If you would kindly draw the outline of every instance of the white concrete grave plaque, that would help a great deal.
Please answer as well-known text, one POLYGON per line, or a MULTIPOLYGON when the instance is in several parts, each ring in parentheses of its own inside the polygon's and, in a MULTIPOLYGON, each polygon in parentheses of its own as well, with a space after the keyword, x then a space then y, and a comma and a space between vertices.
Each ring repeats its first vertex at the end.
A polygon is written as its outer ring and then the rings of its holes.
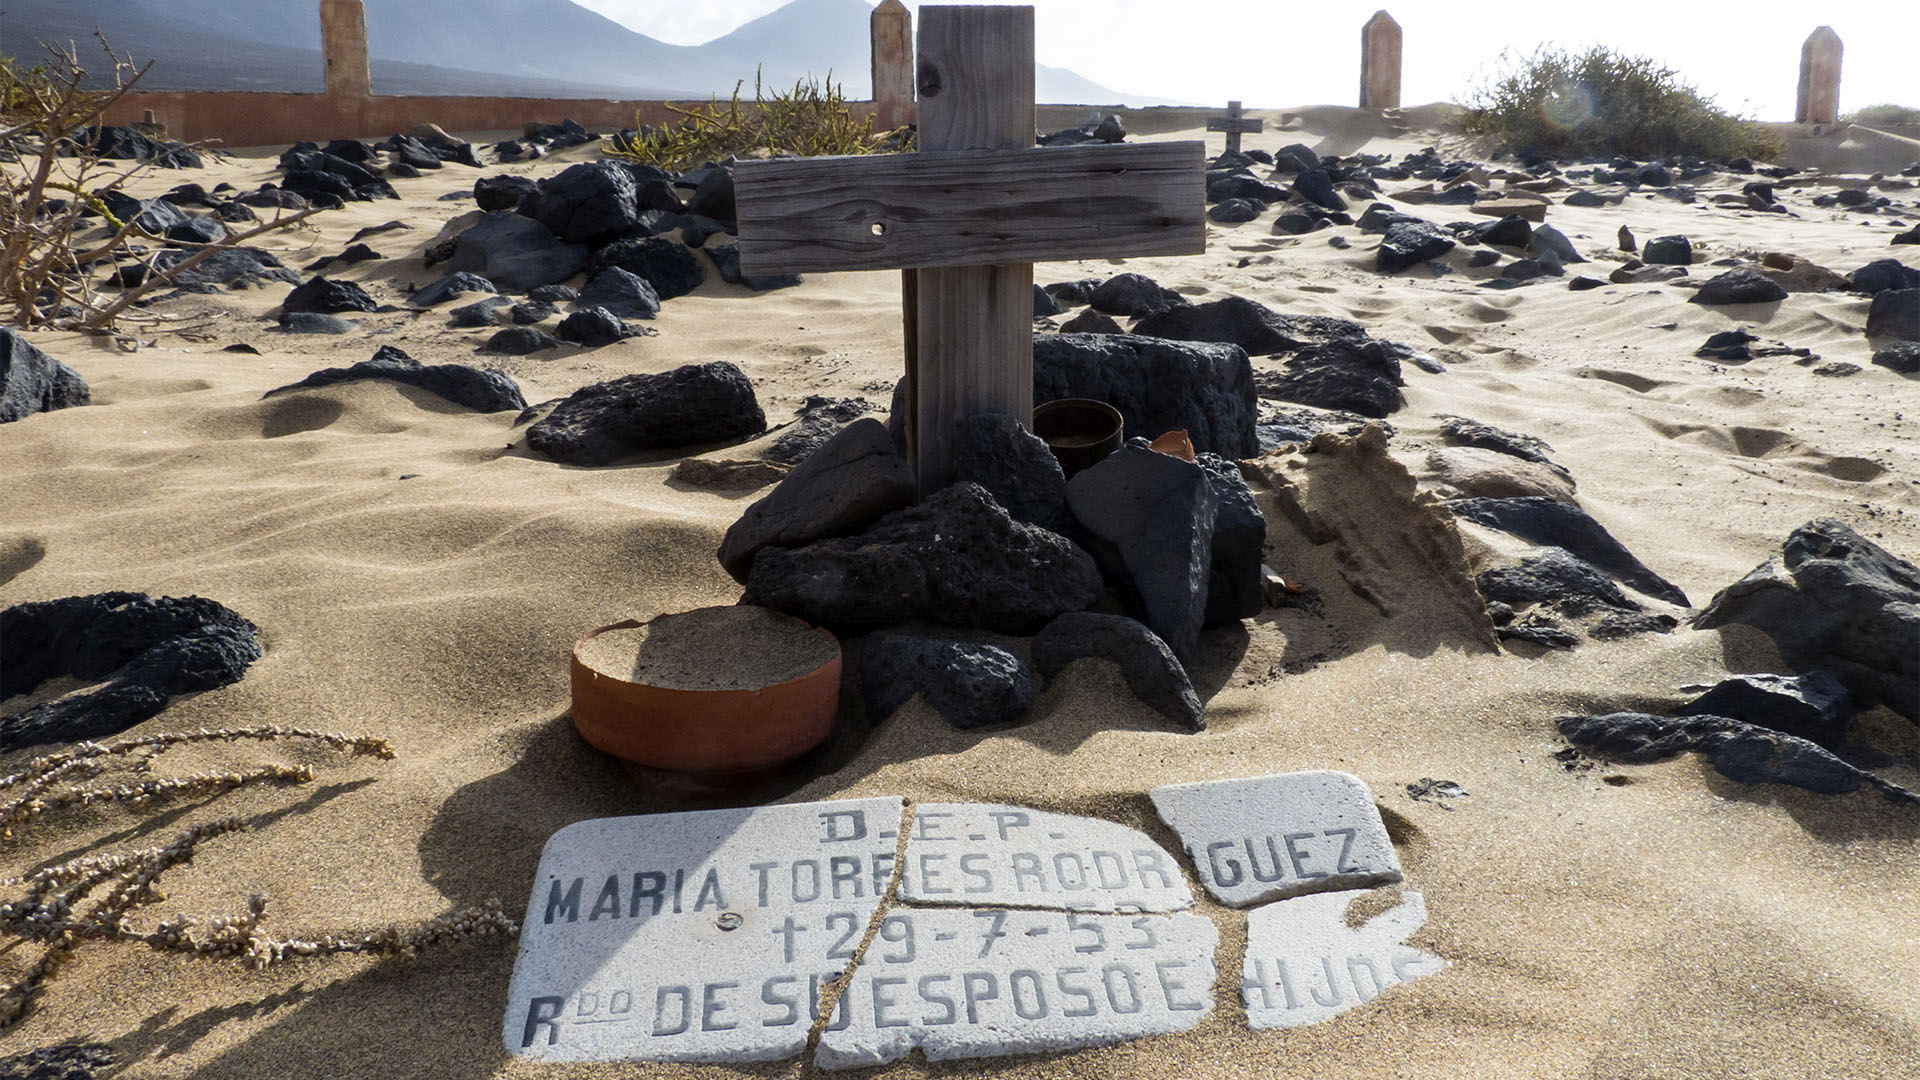
POLYGON ((502 1033, 512 1053, 539 1060, 755 1061, 792 1057, 804 1050, 823 988, 849 965, 892 881, 903 805, 897 797, 589 820, 556 831, 543 850, 522 934, 502 1033))
POLYGON ((1207 781, 1156 788, 1149 793, 1158 813, 1179 837, 1202 883, 1220 902, 1241 907, 1303 894, 1370 887, 1402 881, 1402 869, 1367 785, 1354 776, 1339 771, 1312 771, 1243 779, 1207 781))
POLYGON ((1423 896, 1406 892, 1401 903, 1358 928, 1348 927, 1344 916, 1350 901, 1365 894, 1366 890, 1314 894, 1281 901, 1250 911, 1248 923, 1248 948, 1242 972, 1242 995, 1251 1029, 1295 1027, 1319 1022, 1373 999, 1391 987, 1446 968, 1447 961, 1405 944, 1405 939, 1427 921, 1423 896))
POLYGON ((1104 1044, 1190 1028, 1211 1009, 1217 933, 1210 920, 1176 913, 1194 903, 1178 860, 1145 834, 1117 823, 995 804, 928 803, 913 807, 902 848, 903 801, 881 798, 587 821, 557 831, 543 852, 524 927, 502 1035, 511 1053, 542 1060, 749 1061, 796 1057, 819 1028, 818 1064, 837 1069, 897 1060, 918 1045, 932 1058, 988 1056, 1104 1044), (855 970, 828 1017, 821 1014, 850 966, 855 970))
POLYGON ((1108 915, 1000 909, 896 909, 887 916, 820 1041, 816 1062, 829 1069, 870 1066, 898 1060, 918 1045, 931 1060, 1055 1051, 1190 1029, 1211 1011, 1217 934, 1212 922, 1194 915, 1108 915))
POLYGON ((1113 822, 994 804, 927 803, 915 805, 899 896, 906 902, 1121 912, 1166 912, 1187 909, 1194 901, 1178 862, 1145 833, 1113 822))

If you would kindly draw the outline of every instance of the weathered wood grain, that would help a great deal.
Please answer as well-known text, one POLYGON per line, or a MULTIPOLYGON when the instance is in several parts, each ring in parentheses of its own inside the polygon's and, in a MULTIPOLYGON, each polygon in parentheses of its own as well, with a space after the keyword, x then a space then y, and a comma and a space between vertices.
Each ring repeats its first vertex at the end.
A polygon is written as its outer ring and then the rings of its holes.
MULTIPOLYGON (((1003 412, 1031 425, 1031 265, 974 265, 956 268, 907 270, 915 277, 912 360, 913 461, 923 497, 952 482, 952 438, 967 417, 988 412, 1003 412), (1026 292, 1015 304, 1011 297, 1024 281, 1026 292)), ((923 6, 917 42, 916 92, 919 99, 918 147, 928 159, 966 150, 1031 152, 1034 130, 1034 13, 1031 7, 923 6)), ((892 264, 934 267, 942 264, 1014 262, 1014 256, 940 255, 935 261, 892 264)), ((915 175, 937 178, 940 164, 914 155, 899 159, 915 175)), ((910 239, 919 233, 903 221, 882 225, 883 238, 910 239)))
POLYGON ((1007 149, 1031 147, 1035 130, 1034 10, 1031 6, 928 6, 921 9, 917 45, 916 89, 919 102, 918 144, 922 151, 952 151, 972 149, 1007 149))
POLYGON ((752 275, 1200 253, 1204 248, 1204 145, 1198 141, 1126 145, 773 160, 738 163, 735 174, 742 271, 752 275))
POLYGON ((918 424, 916 404, 918 397, 918 306, 919 270, 904 268, 901 272, 902 292, 902 319, 904 368, 901 400, 905 403, 899 423, 908 463, 917 470, 918 454, 918 424))
POLYGON ((1032 266, 1028 263, 917 270, 916 354, 914 380, 915 467, 923 497, 953 483, 952 445, 962 423, 970 417, 996 412, 1009 416, 1030 427, 1032 408, 1032 266))

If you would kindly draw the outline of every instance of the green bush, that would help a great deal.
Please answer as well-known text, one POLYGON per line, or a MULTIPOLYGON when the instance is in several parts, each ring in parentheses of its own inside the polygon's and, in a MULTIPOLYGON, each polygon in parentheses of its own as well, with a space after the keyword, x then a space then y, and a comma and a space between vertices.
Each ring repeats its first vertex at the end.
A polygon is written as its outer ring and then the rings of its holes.
POLYGON ((874 133, 872 118, 856 118, 830 76, 824 87, 813 81, 797 82, 791 91, 765 93, 757 76, 753 103, 743 105, 738 83, 729 103, 714 101, 689 109, 668 104, 667 108, 684 118, 679 123, 657 129, 642 125, 635 134, 614 137, 608 154, 674 171, 692 170, 706 162, 756 151, 810 156, 865 154, 906 148, 911 138, 906 131, 874 133))
POLYGON ((1738 157, 1769 159, 1783 150, 1783 141, 1771 131, 1723 110, 1682 80, 1677 73, 1648 58, 1629 56, 1599 45, 1579 55, 1545 45, 1526 58, 1502 55, 1503 71, 1473 91, 1465 104, 1464 126, 1469 133, 1489 138, 1510 151, 1569 157, 1626 155, 1644 159, 1676 154, 1722 160, 1738 157))
POLYGON ((0 123, 10 126, 16 118, 32 112, 36 103, 47 99, 52 89, 44 64, 29 68, 19 64, 13 57, 0 56, 0 123))
POLYGON ((1842 117, 1845 121, 1871 126, 1920 126, 1920 109, 1892 104, 1877 104, 1861 108, 1842 117))

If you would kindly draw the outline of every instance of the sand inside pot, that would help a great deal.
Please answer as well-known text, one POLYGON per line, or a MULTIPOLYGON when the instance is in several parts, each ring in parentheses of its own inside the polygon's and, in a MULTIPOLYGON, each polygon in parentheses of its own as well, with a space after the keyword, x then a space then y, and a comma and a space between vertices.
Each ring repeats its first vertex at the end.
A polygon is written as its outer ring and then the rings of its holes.
POLYGON ((808 627, 801 621, 759 606, 722 606, 662 616, 643 626, 602 632, 580 646, 576 655, 588 667, 601 675, 663 688, 705 691, 757 689, 795 679, 815 671, 835 657, 838 648, 831 636, 808 627))

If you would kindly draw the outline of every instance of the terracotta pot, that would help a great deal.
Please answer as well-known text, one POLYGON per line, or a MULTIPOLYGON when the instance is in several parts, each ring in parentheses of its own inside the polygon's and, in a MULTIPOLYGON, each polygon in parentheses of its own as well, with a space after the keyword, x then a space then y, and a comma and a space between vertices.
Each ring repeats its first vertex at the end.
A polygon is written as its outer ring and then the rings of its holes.
POLYGON ((644 625, 631 619, 595 630, 574 644, 571 666, 572 720, 586 742, 631 764, 657 770, 704 774, 761 772, 802 756, 825 740, 835 724, 843 658, 837 640, 824 628, 813 629, 834 643, 832 658, 806 675, 758 689, 691 690, 660 687, 604 675, 581 662, 580 647, 600 633, 644 625))
POLYGON ((1120 448, 1124 437, 1124 421, 1119 412, 1106 402, 1093 399, 1061 398, 1036 406, 1033 415, 1033 433, 1046 442, 1065 472, 1070 476, 1100 461, 1120 448))
POLYGON ((1163 434, 1150 442, 1150 448, 1157 452, 1181 458, 1190 463, 1196 461, 1196 454, 1188 433, 1185 429, 1177 429, 1163 434))

